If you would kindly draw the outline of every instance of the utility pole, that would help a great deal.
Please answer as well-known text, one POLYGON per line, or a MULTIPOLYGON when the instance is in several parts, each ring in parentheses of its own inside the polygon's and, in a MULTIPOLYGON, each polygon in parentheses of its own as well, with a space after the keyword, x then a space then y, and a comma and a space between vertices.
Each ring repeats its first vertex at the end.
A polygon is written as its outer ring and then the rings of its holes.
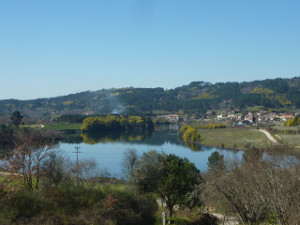
POLYGON ((76 151, 72 153, 76 153, 77 157, 76 166, 76 178, 77 176, 76 182, 78 186, 79 183, 79 165, 78 154, 81 153, 83 153, 79 151, 80 147, 78 146, 75 147, 76 151))
POLYGON ((77 155, 77 167, 78 165, 78 154, 83 152, 79 152, 80 147, 78 146, 75 147, 76 151, 72 153, 76 153, 77 155))

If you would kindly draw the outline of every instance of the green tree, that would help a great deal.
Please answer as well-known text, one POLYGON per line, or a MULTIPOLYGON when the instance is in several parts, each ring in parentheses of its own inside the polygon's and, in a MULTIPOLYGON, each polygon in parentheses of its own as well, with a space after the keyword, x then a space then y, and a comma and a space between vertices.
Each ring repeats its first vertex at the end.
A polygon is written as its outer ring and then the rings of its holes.
POLYGON ((143 153, 143 154, 136 162, 133 169, 130 174, 130 183, 132 183, 139 191, 143 193, 150 192, 157 192, 158 189, 162 178, 162 172, 164 164, 164 158, 167 156, 163 153, 158 153, 157 151, 153 150, 148 152, 143 153))
POLYGON ((18 126, 19 126, 23 118, 23 117, 19 111, 17 110, 13 112, 10 118, 12 122, 13 125, 18 126))
POLYGON ((14 137, 15 130, 13 127, 13 126, 0 125, 0 148, 2 151, 0 156, 1 158, 4 157, 5 153, 7 153, 12 149, 13 149, 15 142, 15 135, 14 137))
POLYGON ((224 155, 220 155, 219 152, 215 151, 209 156, 207 164, 209 169, 218 169, 224 166, 224 155))
POLYGON ((129 149, 125 152, 124 153, 124 157, 122 163, 121 161, 122 172, 123 174, 126 179, 130 179, 130 175, 134 169, 137 161, 138 159, 137 151, 134 149, 129 149))
POLYGON ((39 184, 40 180, 45 172, 42 168, 43 162, 48 159, 52 150, 56 147, 56 138, 54 134, 38 130, 29 129, 25 129, 20 131, 16 134, 14 150, 10 152, 5 157, 3 161, 4 168, 9 171, 13 174, 22 174, 24 182, 24 186, 30 191, 37 190, 39 189, 39 184))
POLYGON ((199 145, 201 140, 201 136, 200 135, 195 128, 191 126, 186 125, 182 127, 181 128, 178 133, 178 134, 184 141, 186 145, 187 146, 193 150, 198 151, 200 150, 200 145, 199 145))
POLYGON ((188 159, 179 157, 173 154, 169 154, 164 160, 164 165, 162 171, 162 177, 160 181, 159 189, 157 191, 161 198, 166 204, 169 210, 170 218, 173 213, 173 208, 175 204, 184 203, 185 201, 185 196, 189 193, 193 191, 195 186, 200 183, 200 172, 193 163, 189 162, 188 159))
POLYGON ((200 173, 193 163, 189 162, 186 158, 181 158, 173 154, 167 155, 164 153, 160 153, 156 151, 151 151, 143 154, 136 162, 134 168, 130 174, 130 181, 141 193, 152 192, 157 193, 165 204, 166 204, 169 210, 170 216, 173 214, 173 208, 175 204, 188 204, 189 208, 197 204, 195 198, 191 193, 195 190, 195 186, 200 184, 200 173), (192 202, 188 202, 187 199, 192 197, 192 202))

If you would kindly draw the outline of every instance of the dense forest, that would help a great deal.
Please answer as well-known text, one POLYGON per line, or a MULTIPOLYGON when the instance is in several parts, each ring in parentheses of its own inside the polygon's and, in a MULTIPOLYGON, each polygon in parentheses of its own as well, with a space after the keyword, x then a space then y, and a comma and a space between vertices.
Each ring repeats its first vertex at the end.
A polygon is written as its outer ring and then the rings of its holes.
MULTIPOLYGON (((166 112, 177 112, 180 110, 186 113, 196 113, 197 117, 205 115, 207 111, 221 109, 232 109, 236 108, 243 109, 250 107, 260 106, 260 108, 283 111, 295 108, 300 108, 300 77, 296 77, 289 79, 281 79, 281 78, 258 81, 240 83, 236 82, 218 83, 213 84, 201 81, 192 83, 174 89, 154 88, 136 88, 104 89, 96 91, 89 91, 52 98, 47 98, 31 100, 18 100, 12 99, 0 101, 0 115, 5 116, 11 115, 15 110, 19 110, 25 117, 34 120, 49 119, 53 120, 57 119, 59 115, 68 114, 94 115, 105 114, 125 114, 130 115, 139 113, 156 114, 166 112)), ((84 118, 73 118, 81 120, 84 118)))

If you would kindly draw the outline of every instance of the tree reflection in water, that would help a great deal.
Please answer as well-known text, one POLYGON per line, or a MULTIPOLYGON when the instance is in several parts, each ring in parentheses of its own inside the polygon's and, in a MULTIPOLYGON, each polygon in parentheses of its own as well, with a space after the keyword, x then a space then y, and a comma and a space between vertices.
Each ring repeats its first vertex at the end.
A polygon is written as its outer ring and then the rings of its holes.
POLYGON ((65 134, 61 135, 62 137, 61 143, 76 144, 84 143, 87 144, 94 145, 98 143, 126 142, 131 143, 152 145, 153 146, 160 146, 167 142, 171 144, 185 146, 189 147, 192 151, 201 151, 201 146, 193 143, 187 144, 179 138, 178 139, 177 130, 171 130, 167 128, 164 129, 160 127, 160 128, 153 132, 126 132, 122 131, 116 132, 101 132, 79 133, 65 134))
POLYGON ((115 142, 126 141, 124 142, 139 141, 144 140, 147 136, 151 136, 152 132, 133 132, 115 131, 111 131, 109 132, 101 132, 85 133, 81 133, 81 137, 83 138, 83 142, 87 144, 91 144, 91 145, 99 143, 115 142))

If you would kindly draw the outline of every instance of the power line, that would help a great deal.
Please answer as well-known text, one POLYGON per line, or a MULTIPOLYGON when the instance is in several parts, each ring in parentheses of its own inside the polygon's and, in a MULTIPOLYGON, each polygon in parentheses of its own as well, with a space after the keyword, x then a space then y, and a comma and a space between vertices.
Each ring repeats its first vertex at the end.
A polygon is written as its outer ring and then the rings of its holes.
POLYGON ((76 153, 77 157, 77 167, 78 165, 78 154, 80 153, 84 153, 79 151, 80 147, 78 146, 75 147, 76 151, 71 153, 76 153))
POLYGON ((79 164, 78 159, 78 154, 81 153, 83 153, 79 151, 80 147, 78 146, 75 147, 76 151, 72 153, 76 153, 77 157, 76 170, 76 180, 77 186, 79 183, 79 167, 78 162, 79 164))

